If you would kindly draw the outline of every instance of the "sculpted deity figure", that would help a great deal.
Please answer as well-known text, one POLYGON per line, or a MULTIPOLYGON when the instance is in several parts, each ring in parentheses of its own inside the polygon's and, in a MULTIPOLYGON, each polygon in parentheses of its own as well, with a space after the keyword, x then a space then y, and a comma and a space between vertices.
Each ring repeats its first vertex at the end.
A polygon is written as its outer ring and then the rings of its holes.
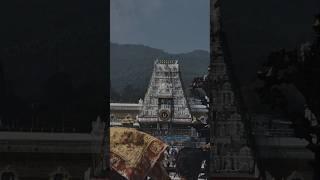
POLYGON ((223 124, 221 125, 220 126, 219 131, 219 135, 222 136, 224 136, 225 132, 225 128, 223 124))
POLYGON ((228 171, 232 170, 232 158, 229 152, 225 157, 225 170, 228 171))
POLYGON ((159 89, 159 93, 163 93, 164 92, 166 87, 165 83, 161 83, 159 89))
POLYGON ((142 105, 143 103, 143 101, 140 97, 139 102, 139 104, 142 105))
POLYGON ((219 158, 215 158, 214 162, 215 160, 214 165, 215 163, 215 169, 220 170, 221 170, 221 166, 220 159, 219 158))
POLYGON ((241 171, 248 171, 253 168, 254 164, 254 162, 251 156, 251 149, 249 147, 245 146, 244 147, 240 149, 240 153, 241 159, 239 163, 239 167, 241 171))

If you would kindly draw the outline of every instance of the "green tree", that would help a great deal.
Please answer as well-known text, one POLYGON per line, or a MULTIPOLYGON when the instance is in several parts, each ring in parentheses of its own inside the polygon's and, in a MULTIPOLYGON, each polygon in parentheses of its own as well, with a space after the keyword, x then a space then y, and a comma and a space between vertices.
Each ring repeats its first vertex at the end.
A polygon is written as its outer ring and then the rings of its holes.
POLYGON ((127 84, 122 91, 121 96, 121 101, 124 102, 137 103, 140 98, 143 98, 143 91, 140 89, 135 87, 131 84, 127 84))
POLYGON ((310 150, 315 153, 315 159, 312 163, 314 168, 314 179, 316 180, 320 179, 320 128, 319 124, 320 116, 320 67, 320 14, 315 17, 314 29, 316 33, 316 40, 311 44, 304 44, 301 48, 288 51, 289 50, 282 50, 271 53, 268 60, 263 67, 258 73, 258 77, 264 82, 264 86, 258 91, 263 99, 268 99, 267 103, 271 104, 275 107, 283 107, 282 110, 287 113, 293 123, 293 126, 297 137, 306 139, 309 143, 307 147, 310 150), (289 112, 285 101, 289 101, 288 97, 285 97, 284 89, 288 89, 290 86, 294 86, 303 96, 305 101, 305 109, 301 108, 299 111, 289 112))
POLYGON ((111 87, 110 90, 110 101, 113 102, 119 102, 121 97, 121 96, 116 90, 111 87))

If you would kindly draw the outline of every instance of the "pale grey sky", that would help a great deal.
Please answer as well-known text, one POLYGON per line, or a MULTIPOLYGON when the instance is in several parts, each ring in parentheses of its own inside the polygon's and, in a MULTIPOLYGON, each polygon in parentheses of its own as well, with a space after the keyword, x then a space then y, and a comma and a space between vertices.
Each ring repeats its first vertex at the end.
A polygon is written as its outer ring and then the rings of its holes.
POLYGON ((111 34, 110 34, 112 42, 124 44, 141 44, 164 50, 171 53, 180 53, 189 52, 198 49, 209 50, 209 0, 111 0, 111 34))

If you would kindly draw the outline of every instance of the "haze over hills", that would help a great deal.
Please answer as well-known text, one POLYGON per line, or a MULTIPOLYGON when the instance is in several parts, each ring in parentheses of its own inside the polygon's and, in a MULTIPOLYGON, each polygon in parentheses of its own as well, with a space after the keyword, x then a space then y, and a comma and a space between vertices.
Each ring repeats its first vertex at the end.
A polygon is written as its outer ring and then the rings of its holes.
MULTIPOLYGON (((143 98, 149 83, 153 69, 153 64, 156 59, 178 59, 179 61, 182 79, 185 90, 190 86, 193 79, 207 74, 210 59, 210 55, 208 51, 200 50, 195 50, 191 52, 179 54, 171 54, 159 49, 154 48, 143 45, 125 44, 121 44, 111 43, 110 48, 110 70, 111 88, 110 90, 111 102, 137 102, 139 98, 143 98)), ((249 73, 251 79, 255 79, 256 66, 248 64, 245 69, 241 63, 234 63, 232 60, 231 64, 236 72, 236 79, 240 82, 238 82, 247 105, 252 106, 251 109, 255 109, 257 105, 258 99, 257 95, 254 91, 256 84, 255 80, 245 84, 242 77, 249 73)))
MULTIPOLYGON (((171 54, 162 50, 142 45, 122 44, 111 43, 110 50, 111 57, 110 62, 110 70, 111 88, 110 90, 111 102, 137 102, 139 98, 143 98, 149 83, 153 69, 154 60, 159 59, 178 59, 180 64, 182 80, 186 90, 189 87, 193 79, 207 74, 207 69, 209 64, 210 58, 209 52, 202 50, 196 50, 191 52, 180 54, 171 54)), ((255 90, 261 84, 257 80, 255 74, 257 67, 255 64, 246 66, 244 69, 240 62, 239 64, 232 61, 233 70, 235 70, 236 78, 239 82, 241 94, 243 96, 244 102, 249 111, 255 112, 268 110, 265 106, 261 104, 260 99, 255 90), (253 80, 248 83, 242 81, 247 74, 251 74, 248 78, 253 80)), ((301 97, 293 98, 293 100, 301 101, 301 97)), ((298 94, 292 89, 293 94, 298 94)))
POLYGON ((153 64, 156 59, 175 59, 179 60, 181 70, 181 74, 183 81, 185 87, 190 85, 191 81, 196 77, 204 75, 207 73, 207 68, 209 64, 209 52, 202 50, 196 50, 191 52, 180 54, 171 54, 159 49, 149 47, 142 45, 128 45, 130 44, 123 45, 111 43, 110 50, 111 57, 110 70, 110 74, 111 84, 112 90, 118 93, 122 93, 127 86, 136 90, 140 96, 143 96, 149 82, 153 68, 153 64))

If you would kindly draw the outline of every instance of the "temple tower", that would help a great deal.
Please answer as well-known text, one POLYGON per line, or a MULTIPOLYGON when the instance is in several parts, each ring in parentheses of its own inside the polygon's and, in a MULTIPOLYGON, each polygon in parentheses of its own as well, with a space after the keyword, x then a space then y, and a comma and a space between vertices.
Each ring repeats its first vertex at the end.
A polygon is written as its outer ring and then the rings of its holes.
POLYGON ((2 119, 4 115, 3 113, 4 113, 5 102, 6 92, 6 85, 4 75, 4 71, 2 62, 0 59, 0 127, 4 124, 2 124, 3 119, 2 119))
POLYGON ((156 131, 152 133, 157 133, 162 135, 169 134, 174 134, 181 133, 187 135, 190 128, 190 126, 188 130, 188 125, 192 124, 192 118, 188 102, 186 97, 184 91, 180 76, 180 72, 179 65, 177 60, 155 60, 154 67, 151 79, 146 93, 143 101, 141 110, 138 116, 138 122, 142 128, 151 128, 156 131), (183 130, 181 131, 176 131, 176 129, 183 130))
POLYGON ((211 55, 210 60, 208 80, 209 89, 210 109, 209 115, 211 128, 210 132, 211 152, 210 175, 216 179, 234 179, 243 178, 248 179, 255 178, 255 168, 256 166, 252 151, 249 145, 248 137, 245 130, 245 122, 239 107, 238 97, 236 99, 235 87, 230 70, 230 65, 225 55, 223 37, 224 39, 221 19, 220 0, 210 0, 210 49, 211 55))

